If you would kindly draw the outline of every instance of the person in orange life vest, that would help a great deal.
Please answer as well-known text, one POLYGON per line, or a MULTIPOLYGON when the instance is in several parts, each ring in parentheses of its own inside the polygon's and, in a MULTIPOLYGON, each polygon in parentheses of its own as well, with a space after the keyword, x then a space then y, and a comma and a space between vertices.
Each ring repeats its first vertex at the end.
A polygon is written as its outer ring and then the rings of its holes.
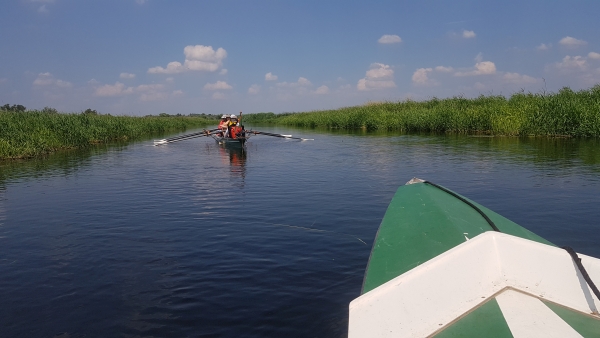
POLYGON ((229 137, 234 138, 236 138, 236 134, 238 134, 239 133, 237 125, 238 126, 239 125, 238 120, 236 115, 232 114, 230 117, 230 121, 228 123, 228 129, 229 137))
POLYGON ((222 115, 221 120, 218 126, 218 128, 222 130, 222 131, 217 134, 218 136, 223 137, 224 137, 228 129, 228 125, 230 120, 230 117, 231 116, 223 114, 225 115, 222 115))

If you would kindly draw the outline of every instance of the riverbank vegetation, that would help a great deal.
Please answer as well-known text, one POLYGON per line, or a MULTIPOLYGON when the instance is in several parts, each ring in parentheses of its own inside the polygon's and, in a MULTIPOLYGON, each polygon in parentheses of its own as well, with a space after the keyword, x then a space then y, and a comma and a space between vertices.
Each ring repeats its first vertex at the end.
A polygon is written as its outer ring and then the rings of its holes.
POLYGON ((94 110, 89 109, 79 114, 70 114, 58 113, 55 109, 47 108, 40 110, 27 110, 21 105, 5 106, 0 107, 0 159, 9 159, 33 157, 63 149, 83 148, 96 144, 139 139, 167 132, 184 131, 188 128, 205 126, 209 124, 216 124, 216 117, 211 115, 200 115, 188 116, 161 114, 161 116, 147 116, 143 117, 100 115, 94 110))
POLYGON ((566 87, 555 93, 516 93, 509 97, 499 96, 482 96, 471 99, 460 97, 441 99, 435 98, 425 101, 378 102, 354 107, 348 107, 334 110, 279 114, 268 113, 250 114, 243 116, 246 123, 270 123, 301 127, 322 127, 336 129, 345 129, 388 130, 451 133, 478 133, 494 135, 528 136, 600 137, 600 84, 589 89, 576 92, 566 87))

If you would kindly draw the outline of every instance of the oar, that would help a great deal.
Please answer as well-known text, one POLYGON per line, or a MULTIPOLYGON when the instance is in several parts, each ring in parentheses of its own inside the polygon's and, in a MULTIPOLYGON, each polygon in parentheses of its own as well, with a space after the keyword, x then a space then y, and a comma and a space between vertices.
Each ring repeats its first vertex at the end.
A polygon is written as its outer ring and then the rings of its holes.
POLYGON ((260 134, 264 135, 269 136, 284 138, 295 139, 303 141, 306 140, 315 140, 313 139, 309 139, 296 137, 292 137, 292 135, 287 135, 270 133, 257 131, 249 131, 252 133, 256 134, 260 134))
POLYGON ((206 129, 205 131, 188 134, 178 136, 159 140, 155 140, 154 143, 155 146, 170 143, 186 140, 199 137, 208 136, 216 133, 220 131, 220 129, 215 129, 207 131, 206 129))

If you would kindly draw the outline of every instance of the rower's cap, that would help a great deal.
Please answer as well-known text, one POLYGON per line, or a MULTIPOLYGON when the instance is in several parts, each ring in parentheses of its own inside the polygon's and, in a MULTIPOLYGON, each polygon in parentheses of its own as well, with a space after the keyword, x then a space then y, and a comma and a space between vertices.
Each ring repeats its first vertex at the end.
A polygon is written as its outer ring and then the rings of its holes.
POLYGON ((223 114, 221 118, 223 119, 228 117, 228 116, 224 114, 224 116, 223 114))
POLYGON ((237 118, 237 116, 233 114, 231 116, 232 120, 233 118, 237 118))

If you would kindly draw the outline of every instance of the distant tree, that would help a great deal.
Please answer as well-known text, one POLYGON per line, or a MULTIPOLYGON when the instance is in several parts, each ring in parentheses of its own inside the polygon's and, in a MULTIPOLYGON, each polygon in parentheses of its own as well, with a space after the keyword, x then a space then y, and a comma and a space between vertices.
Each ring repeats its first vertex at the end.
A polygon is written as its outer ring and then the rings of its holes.
POLYGON ((98 112, 95 110, 93 110, 89 108, 82 112, 83 115, 98 115, 98 112))
POLYGON ((170 115, 166 113, 162 112, 164 113, 160 113, 159 116, 160 117, 170 117, 170 115))
POLYGON ((20 112, 24 112, 26 109, 26 107, 22 105, 17 105, 13 104, 11 107, 9 104, 6 104, 2 106, 1 109, 7 111, 20 112))
POLYGON ((58 114, 58 111, 56 109, 49 107, 44 107, 41 111, 42 113, 51 114, 58 114))

